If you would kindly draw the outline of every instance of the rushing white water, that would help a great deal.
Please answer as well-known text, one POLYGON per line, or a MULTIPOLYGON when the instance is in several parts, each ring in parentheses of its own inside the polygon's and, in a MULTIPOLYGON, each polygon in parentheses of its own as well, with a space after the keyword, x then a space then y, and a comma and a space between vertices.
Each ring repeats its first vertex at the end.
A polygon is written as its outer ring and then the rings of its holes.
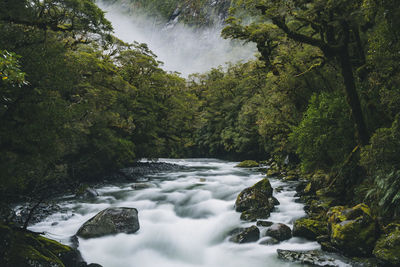
MULTIPOLYGON (((163 173, 143 178, 156 187, 139 190, 132 189, 130 184, 121 184, 117 186, 108 186, 98 189, 100 196, 92 201, 66 200, 59 204, 70 211, 52 215, 42 222, 29 228, 35 231, 46 232, 48 237, 68 244, 70 236, 74 235, 80 226, 99 211, 109 207, 136 207, 139 212, 140 230, 134 234, 121 234, 91 239, 79 239, 79 249, 87 262, 95 262, 107 267, 220 267, 224 266, 235 267, 297 266, 297 264, 280 261, 276 253, 276 249, 319 249, 318 243, 299 238, 293 238, 275 245, 261 245, 262 237, 258 243, 236 244, 228 241, 228 232, 238 227, 254 225, 240 220, 240 214, 234 211, 234 201, 239 192, 245 188, 251 186, 264 177, 262 174, 250 170, 235 168, 236 163, 210 159, 187 159, 183 160, 162 160, 189 167, 178 171, 163 173)), ((295 192, 288 184, 278 180, 270 179, 273 188, 281 186, 285 188, 281 193, 274 192, 274 196, 282 203, 271 214, 269 221, 284 223, 291 227, 294 220, 304 216, 303 205, 295 202, 295 192)), ((261 228, 261 237, 267 228, 261 228)))

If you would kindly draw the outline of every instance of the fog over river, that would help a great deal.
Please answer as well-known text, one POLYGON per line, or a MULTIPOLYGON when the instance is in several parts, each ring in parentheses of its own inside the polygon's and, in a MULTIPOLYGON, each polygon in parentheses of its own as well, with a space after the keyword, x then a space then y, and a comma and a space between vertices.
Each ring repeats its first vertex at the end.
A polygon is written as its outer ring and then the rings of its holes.
POLYGON ((116 36, 126 42, 132 43, 135 41, 141 43, 146 43, 149 47, 158 57, 164 64, 163 69, 170 71, 175 71, 179 72, 186 77, 190 74, 195 73, 201 73, 229 62, 247 61, 254 58, 256 50, 255 45, 251 44, 244 45, 238 41, 225 40, 220 35, 223 26, 221 21, 216 21, 216 24, 212 27, 197 28, 189 27, 177 22, 178 17, 169 24, 162 24, 155 18, 149 17, 140 10, 131 10, 128 14, 126 9, 116 4, 112 5, 107 5, 100 1, 97 3, 102 9, 106 11, 106 18, 112 22, 116 36))

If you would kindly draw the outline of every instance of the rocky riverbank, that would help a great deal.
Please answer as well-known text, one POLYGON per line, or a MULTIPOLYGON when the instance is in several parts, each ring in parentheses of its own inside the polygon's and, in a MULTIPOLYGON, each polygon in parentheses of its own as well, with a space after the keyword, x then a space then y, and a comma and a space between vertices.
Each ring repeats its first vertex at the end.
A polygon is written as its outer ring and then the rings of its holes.
MULTIPOLYGON (((381 223, 366 204, 362 203, 348 206, 344 204, 343 200, 327 189, 322 182, 331 180, 327 174, 320 172, 309 175, 304 179, 300 179, 300 171, 281 167, 270 159, 268 168, 267 175, 286 180, 299 180, 299 184, 296 189, 301 201, 306 204, 305 209, 308 216, 295 221, 291 235, 316 241, 320 244, 323 251, 330 253, 335 253, 349 257, 352 261, 352 266, 400 266, 400 224, 392 223, 386 225, 381 223)), ((286 260, 313 264, 317 266, 337 266, 331 263, 326 265, 324 253, 312 251, 307 252, 285 251, 278 251, 279 257, 286 260)), ((260 213, 266 215, 265 208, 254 204, 247 207, 255 214, 260 213)), ((257 199, 246 191, 250 189, 246 189, 241 193, 252 199, 257 199)), ((255 216, 259 219, 266 219, 268 216, 255 216)), ((257 167, 255 163, 247 164, 252 167, 257 167)), ((253 203, 263 203, 258 200, 253 203)), ((269 198, 264 196, 265 201, 269 198)))
POLYGON ((0 266, 9 267, 29 267, 33 266, 48 267, 102 267, 95 263, 89 264, 82 259, 80 252, 76 249, 61 244, 53 240, 44 237, 36 233, 30 231, 15 227, 12 225, 0 224, 0 266))
MULTIPOLYGON (((58 189, 55 189, 60 197, 38 203, 32 203, 18 204, 13 210, 8 206, 2 206, 0 209, 0 266, 7 266, 11 267, 20 266, 84 267, 87 266, 95 267, 101 265, 95 264, 87 264, 82 258, 78 250, 42 236, 38 233, 22 229, 29 216, 28 226, 45 220, 49 216, 57 212, 67 214, 69 210, 64 210, 56 202, 67 199, 89 199, 97 197, 99 195, 96 189, 107 184, 125 182, 131 182, 143 186, 141 182, 141 177, 162 172, 166 172, 180 170, 185 167, 179 165, 162 162, 137 162, 133 166, 121 170, 117 173, 106 176, 100 181, 96 183, 81 185, 72 190, 68 188, 63 192, 58 189)), ((137 210, 133 209, 126 209, 119 213, 114 210, 104 210, 101 216, 94 217, 92 221, 85 223, 77 234, 86 238, 106 234, 111 234, 119 232, 133 233, 139 229, 139 224, 137 216, 137 210), (128 222, 121 227, 121 218, 128 222), (93 221, 101 221, 97 224, 97 228, 93 226, 93 221), (110 217, 116 217, 113 223, 110 223, 110 217)))

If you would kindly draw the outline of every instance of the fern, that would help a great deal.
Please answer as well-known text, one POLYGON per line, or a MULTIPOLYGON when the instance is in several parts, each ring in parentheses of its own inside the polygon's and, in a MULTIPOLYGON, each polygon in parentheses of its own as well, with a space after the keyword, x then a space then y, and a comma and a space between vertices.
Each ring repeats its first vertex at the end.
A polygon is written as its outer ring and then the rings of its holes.
POLYGON ((378 204, 383 215, 392 215, 396 216, 400 214, 400 170, 396 170, 388 173, 382 173, 374 177, 374 187, 369 190, 366 195, 366 199, 370 200, 378 204))

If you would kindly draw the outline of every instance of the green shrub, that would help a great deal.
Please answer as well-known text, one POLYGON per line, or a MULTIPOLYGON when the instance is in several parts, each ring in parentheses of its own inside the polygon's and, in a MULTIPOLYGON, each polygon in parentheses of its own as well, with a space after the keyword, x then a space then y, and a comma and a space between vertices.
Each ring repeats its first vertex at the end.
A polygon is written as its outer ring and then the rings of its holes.
POLYGON ((365 196, 368 201, 372 202, 372 203, 382 215, 395 216, 400 216, 400 159, 398 154, 400 150, 400 118, 398 115, 390 128, 382 128, 377 130, 371 138, 369 145, 362 149, 360 164, 367 170, 370 180, 371 185, 365 196))
POLYGON ((296 152, 299 156, 301 160, 301 164, 304 171, 310 171, 318 169, 328 170, 332 167, 336 166, 342 162, 355 146, 354 133, 354 128, 350 116, 349 109, 343 96, 338 92, 328 93, 323 92, 319 95, 315 94, 311 97, 307 110, 304 115, 302 120, 298 126, 294 128, 289 137, 290 142, 296 147, 296 152))

